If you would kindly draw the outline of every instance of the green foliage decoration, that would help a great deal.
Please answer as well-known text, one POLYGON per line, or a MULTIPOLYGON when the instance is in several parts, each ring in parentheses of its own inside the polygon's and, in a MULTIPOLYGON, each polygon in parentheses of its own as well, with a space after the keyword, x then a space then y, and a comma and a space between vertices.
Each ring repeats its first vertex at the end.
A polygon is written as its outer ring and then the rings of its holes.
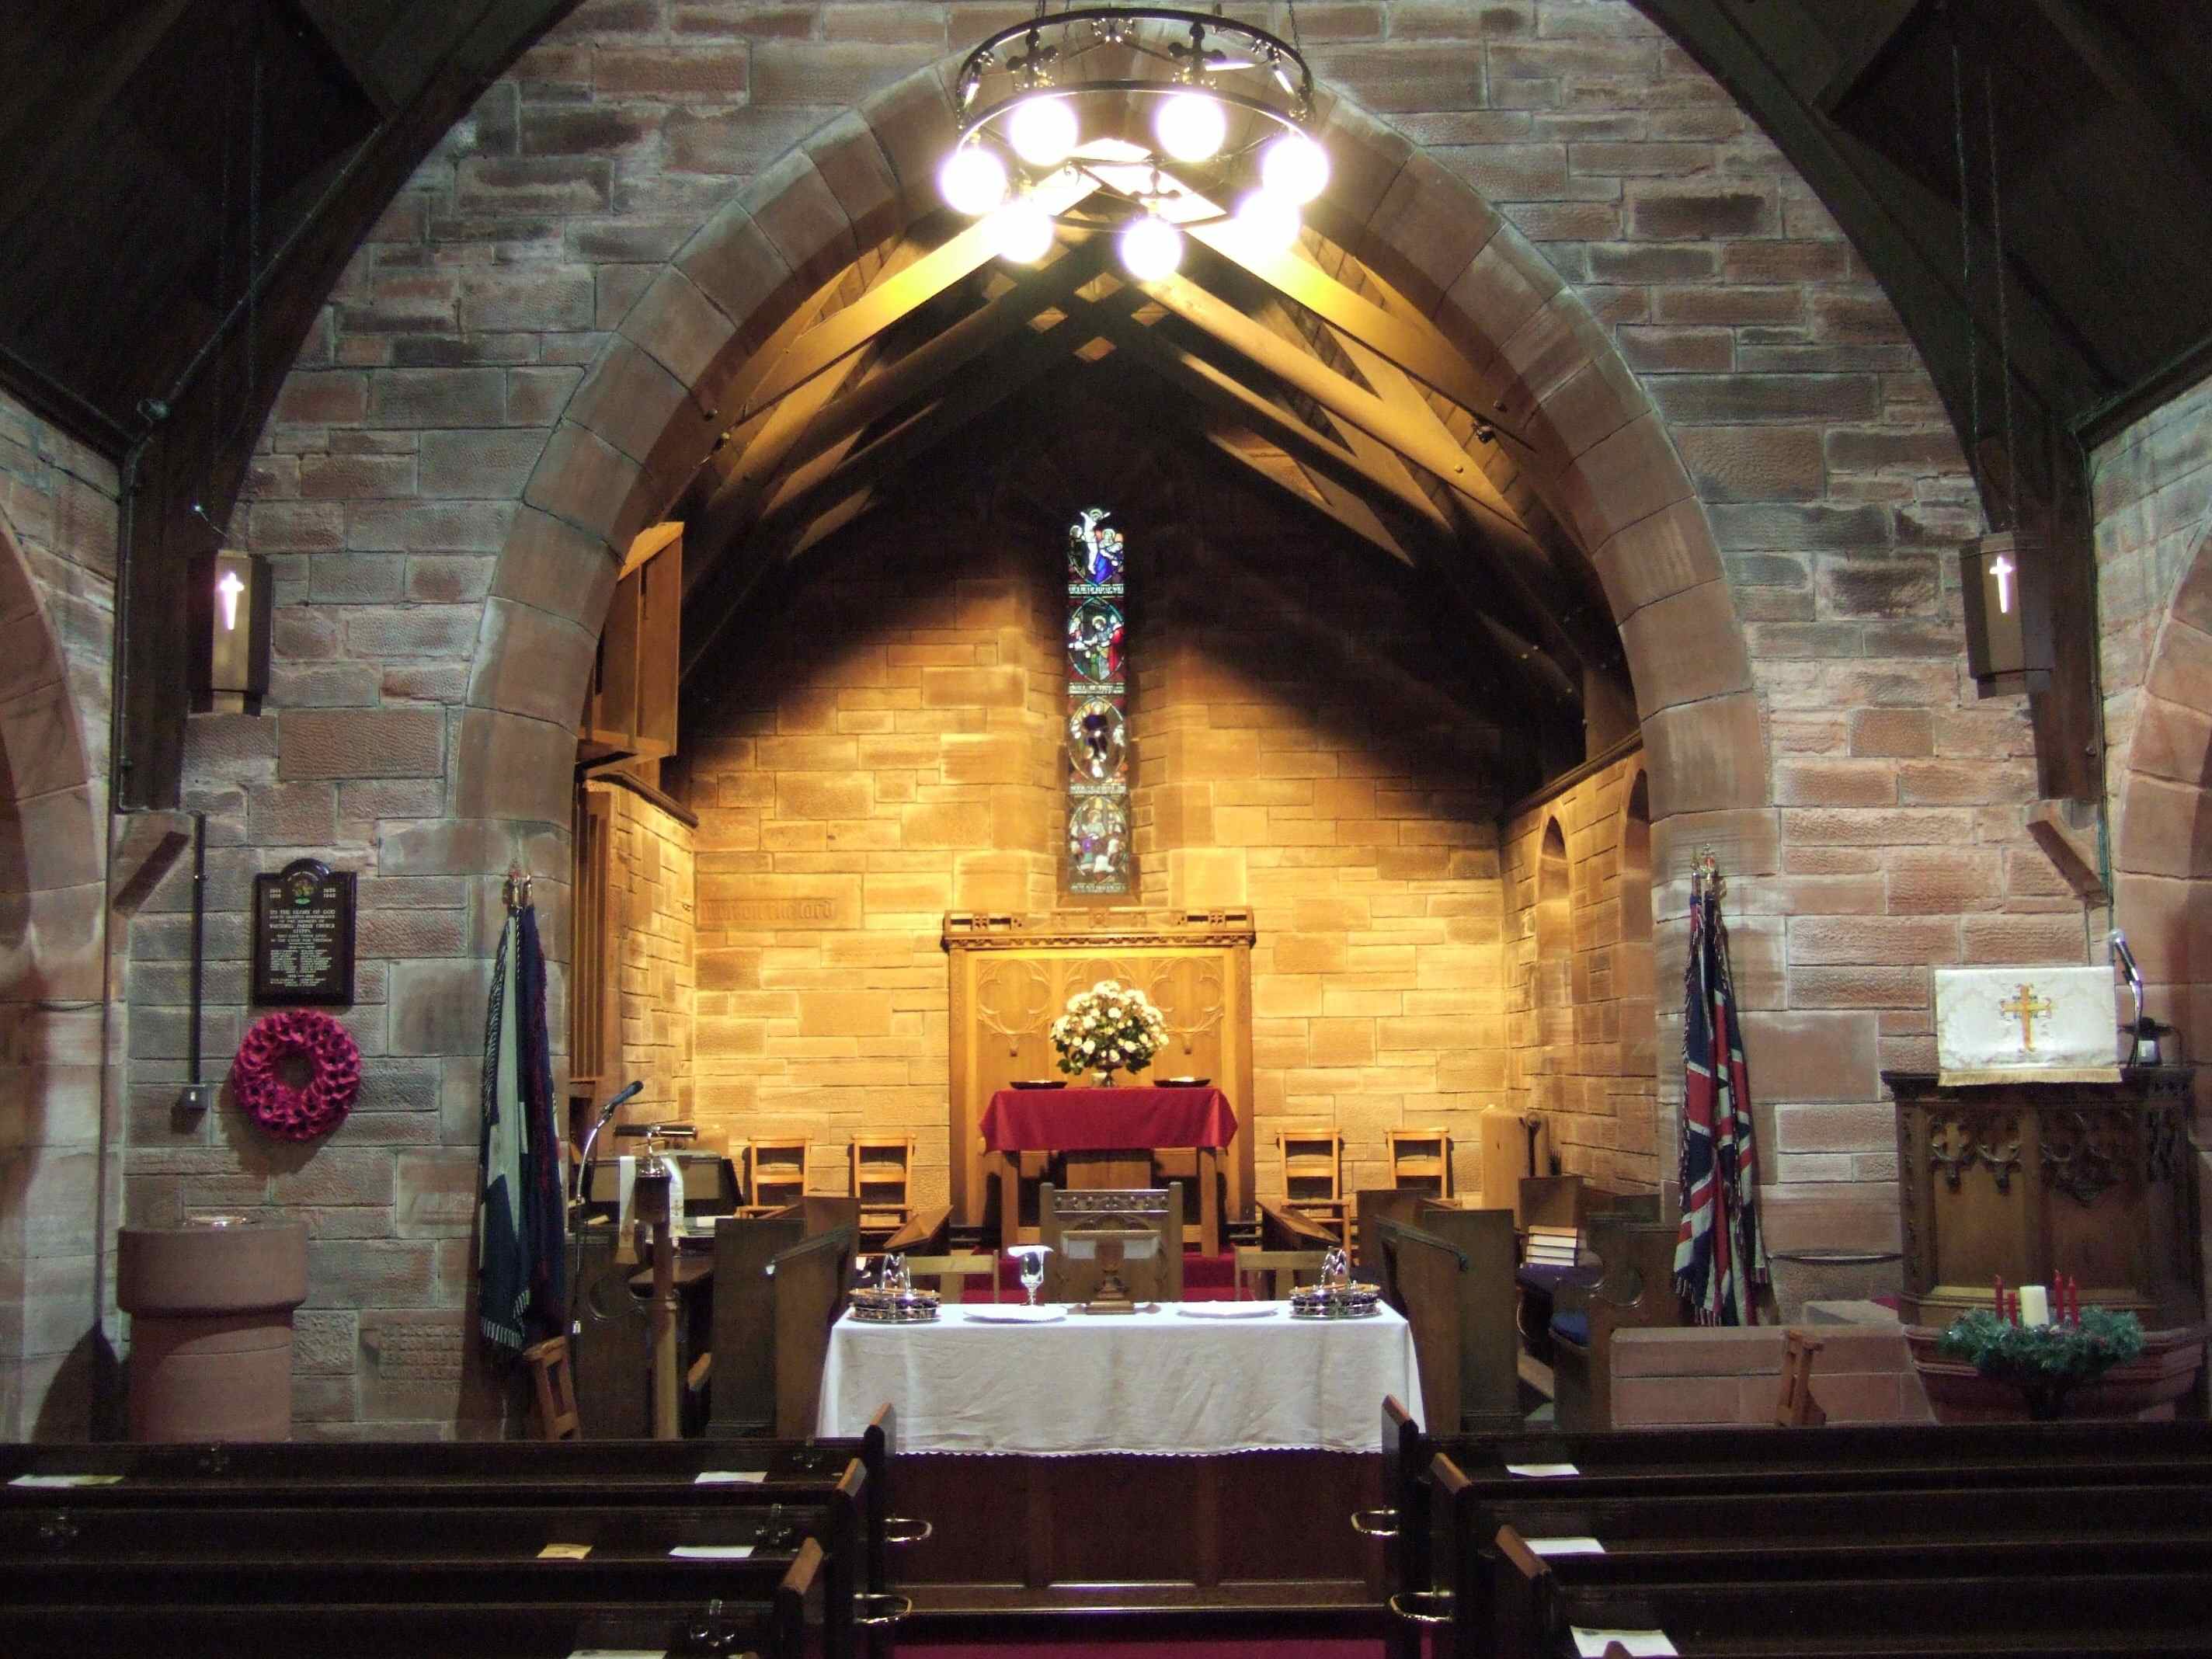
POLYGON ((2135 1314, 2092 1307, 2082 1310, 2078 1322, 2030 1328, 2016 1326, 1986 1309, 1970 1311, 1954 1321, 1939 1340, 1938 1351, 1944 1358, 1967 1361, 1986 1377, 2028 1388, 2070 1385, 2089 1381, 2115 1365, 2134 1360, 2143 1350, 2142 1325, 2135 1314))

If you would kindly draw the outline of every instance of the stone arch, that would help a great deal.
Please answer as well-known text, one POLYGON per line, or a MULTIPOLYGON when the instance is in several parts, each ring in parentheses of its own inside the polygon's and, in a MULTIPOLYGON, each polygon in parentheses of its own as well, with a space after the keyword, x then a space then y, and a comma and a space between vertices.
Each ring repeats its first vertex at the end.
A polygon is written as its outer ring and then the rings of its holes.
MULTIPOLYGON (((665 511, 716 441, 720 411, 744 362, 823 283, 934 206, 934 168, 954 133, 946 61, 910 75, 809 137, 693 234, 636 302, 568 403, 531 475, 495 570, 455 750, 450 823, 422 831, 447 836, 453 868, 490 872, 517 856, 557 877, 566 814, 568 722, 580 701, 618 548, 665 511)), ((1534 443, 1529 483, 1592 556, 1635 680, 1658 819, 1765 807, 1770 798, 1766 754, 1747 653, 1711 526, 1659 416, 1583 301, 1474 190, 1345 98, 1328 99, 1322 125, 1335 176, 1316 226, 1392 283, 1499 386, 1498 412, 1534 443)), ((1741 874, 1765 867, 1748 847, 1735 860, 1741 874)), ((1746 825, 1747 842, 1771 848, 1771 837, 1746 825)))
POLYGON ((2197 1055, 2212 1033, 2212 948, 2203 942, 2205 920, 2212 915, 2212 532, 2200 538, 2158 629, 2122 773, 2109 784, 2116 817, 2112 842, 2114 925, 2124 930, 2146 979, 2150 1012, 2182 1028, 2187 1054, 2197 1055))
POLYGON ((0 1017, 9 1036, 0 1075, 0 1253, 21 1263, 21 1282, 0 1296, 0 1337, 10 1356, 0 1370, 0 1437, 85 1438, 91 1390, 82 1375, 99 1310, 100 1082, 105 981, 105 803, 62 651, 13 526, 0 514, 0 1017))

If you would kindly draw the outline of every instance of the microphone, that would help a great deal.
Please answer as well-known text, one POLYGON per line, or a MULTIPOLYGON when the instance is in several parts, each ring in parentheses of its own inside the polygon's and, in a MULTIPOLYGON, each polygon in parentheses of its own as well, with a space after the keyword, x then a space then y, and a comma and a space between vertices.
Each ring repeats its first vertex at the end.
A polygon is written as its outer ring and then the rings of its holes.
POLYGON ((600 1133, 621 1106, 641 1092, 645 1081, 639 1079, 633 1082, 611 1097, 602 1109, 585 1140, 578 1162, 573 1200, 580 1201, 587 1197, 594 1145, 600 1133))

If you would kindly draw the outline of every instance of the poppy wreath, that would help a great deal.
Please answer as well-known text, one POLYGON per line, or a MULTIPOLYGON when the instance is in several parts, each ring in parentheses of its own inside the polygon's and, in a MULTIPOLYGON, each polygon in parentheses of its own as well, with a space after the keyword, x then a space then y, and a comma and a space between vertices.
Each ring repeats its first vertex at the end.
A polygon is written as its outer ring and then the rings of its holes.
POLYGON ((243 1111, 265 1132, 280 1139, 305 1141, 331 1132, 345 1118, 361 1084, 361 1056, 356 1044, 342 1024, 328 1015, 311 1009, 268 1014, 248 1030, 233 1064, 234 1092, 243 1111), (305 1060, 310 1075, 303 1085, 290 1085, 278 1073, 280 1063, 291 1055, 305 1060))

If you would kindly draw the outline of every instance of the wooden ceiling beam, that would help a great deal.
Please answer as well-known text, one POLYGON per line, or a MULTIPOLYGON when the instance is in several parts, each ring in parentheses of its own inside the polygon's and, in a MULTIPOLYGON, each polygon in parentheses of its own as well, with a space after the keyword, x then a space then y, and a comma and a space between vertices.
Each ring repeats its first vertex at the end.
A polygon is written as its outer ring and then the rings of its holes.
POLYGON ((2075 0, 2033 0, 2039 10, 2116 101, 2139 110, 2159 131, 2195 176, 2199 188, 2212 181, 2212 148, 2208 148, 2205 112, 2201 100, 2191 100, 2177 88, 2165 70, 2100 13, 2075 0))
POLYGON ((1379 307, 1325 272, 1300 252, 1267 249, 1232 218, 1212 223, 1186 227, 1188 235, 1381 356, 1477 416, 1486 419, 1496 401, 1495 389, 1485 385, 1455 346, 1426 319, 1394 313, 1379 307))
MULTIPOLYGON (((740 412, 741 418, 786 396, 861 347, 912 312, 997 257, 992 225, 987 217, 972 224, 888 281, 878 283, 853 304, 829 316, 798 338, 765 380, 750 392, 740 412)), ((1073 183, 1049 183, 1038 191, 1047 212, 1063 213, 1098 188, 1095 181, 1077 178, 1073 183)))
POLYGON ((5 135, 11 146, 21 137, 27 140, 25 149, 10 155, 4 185, 0 185, 0 236, 12 230, 52 177, 84 143, 100 121, 110 115, 131 79, 170 35, 191 6, 192 0, 164 0, 107 32, 96 50, 84 53, 80 60, 90 75, 70 75, 52 94, 9 125, 5 135))
POLYGON ((1303 469, 1287 452, 1270 447, 1269 453, 1281 461, 1279 469, 1238 443, 1238 438, 1255 438, 1248 429, 1202 426, 1200 434, 1214 450, 1309 511, 1322 514, 1386 557, 1409 568, 1416 564, 1413 556, 1361 498, 1303 469))
POLYGON ((948 389, 945 393, 830 470, 811 465, 798 469, 781 483, 760 514, 756 532, 787 524, 832 492, 847 492, 856 480, 873 483, 927 453, 950 434, 1027 386, 1091 340, 1097 331, 1086 317, 1070 315, 1046 330, 1021 336, 948 389))
POLYGON ((1304 465, 1332 477, 1339 483, 1378 490, 1440 538, 1454 533, 1450 521, 1402 468, 1387 469, 1342 448, 1206 359, 1176 344, 1162 330, 1123 315, 1103 313, 1095 318, 1099 331, 1164 374, 1168 379, 1293 454, 1304 465))
POLYGON ((1517 515, 1464 449, 1447 434, 1440 441, 1428 424, 1407 418, 1375 394, 1357 386, 1300 345, 1295 345, 1185 276, 1174 276, 1142 284, 1143 290, 1190 325, 1250 361, 1283 383, 1370 433, 1466 498, 1478 515, 1496 520, 1501 533, 1528 535, 1517 515))

